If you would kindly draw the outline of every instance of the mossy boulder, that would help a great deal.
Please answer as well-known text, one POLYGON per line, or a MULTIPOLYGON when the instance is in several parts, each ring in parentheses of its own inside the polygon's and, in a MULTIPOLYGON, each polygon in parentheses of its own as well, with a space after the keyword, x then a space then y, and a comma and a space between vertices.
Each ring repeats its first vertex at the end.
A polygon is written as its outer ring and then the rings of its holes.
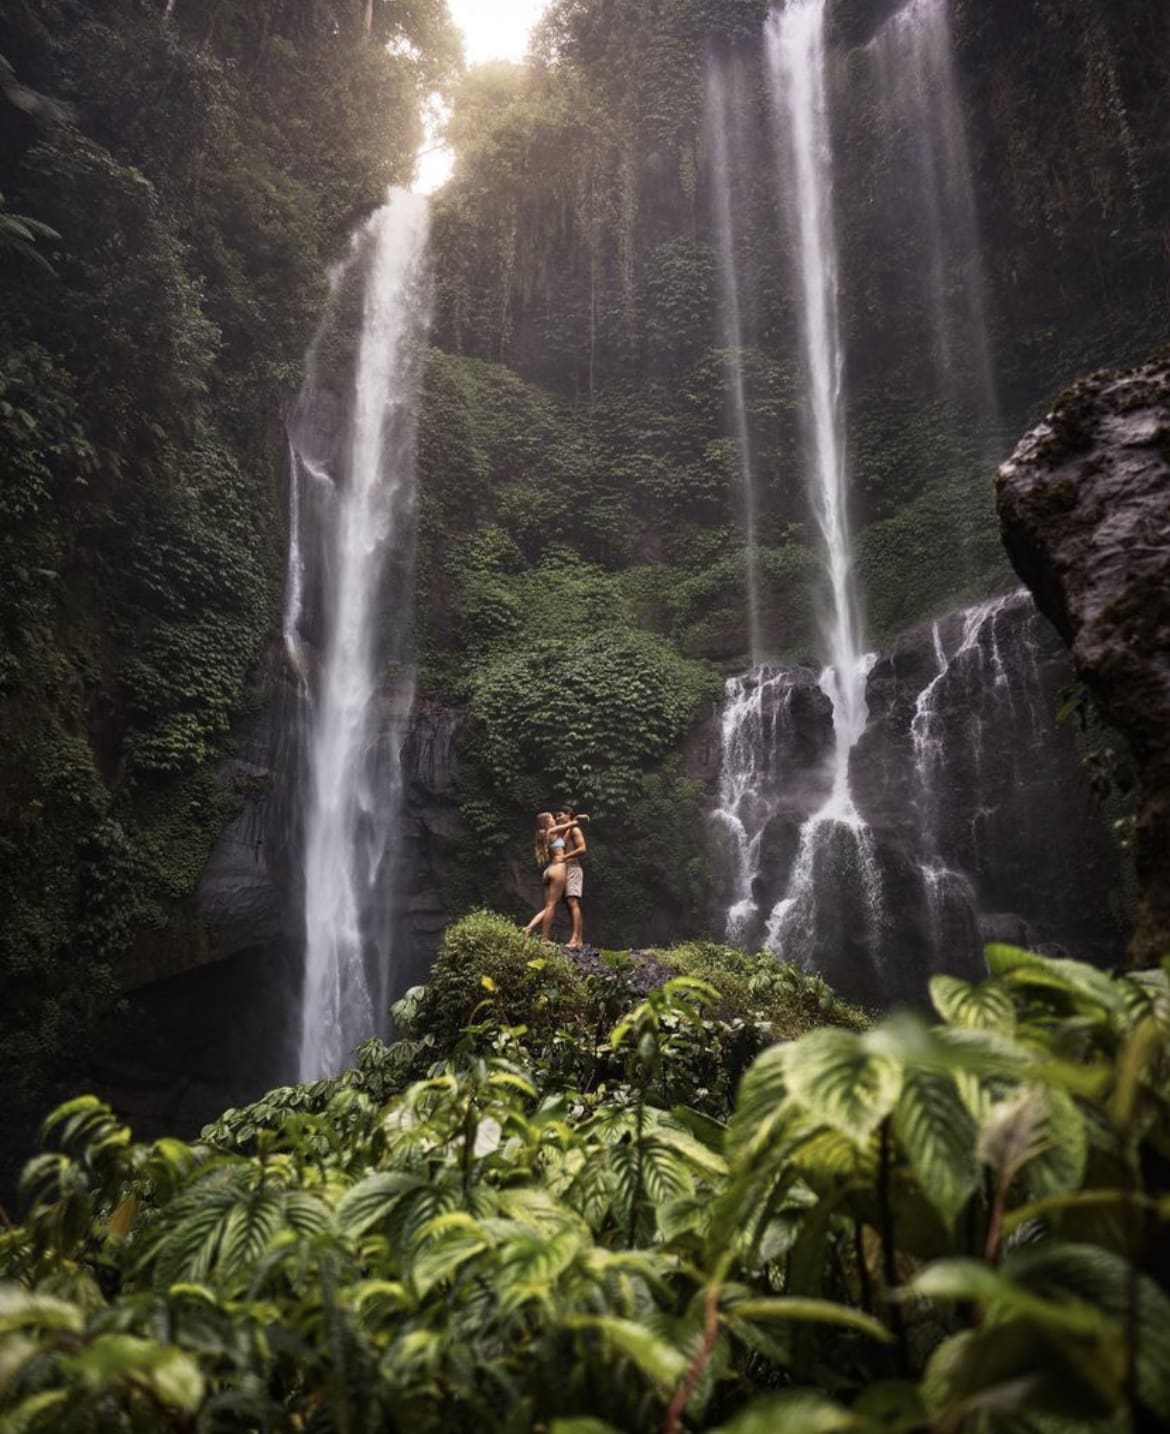
POLYGON ((497 1017, 514 1026, 524 1024, 535 1030, 554 1024, 568 1009, 579 1008, 585 1001, 585 983, 563 952, 523 933, 513 921, 488 911, 476 911, 450 926, 443 937, 431 978, 418 1002, 412 1026, 433 1036, 438 1047, 452 1047, 486 1000, 491 1004, 497 1017))

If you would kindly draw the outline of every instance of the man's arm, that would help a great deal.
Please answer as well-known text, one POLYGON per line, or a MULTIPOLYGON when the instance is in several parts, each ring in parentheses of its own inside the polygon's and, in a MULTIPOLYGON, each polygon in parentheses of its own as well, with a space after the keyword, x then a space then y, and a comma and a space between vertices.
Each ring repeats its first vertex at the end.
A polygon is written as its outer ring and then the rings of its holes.
POLYGON ((569 844, 565 853, 566 860, 577 860, 587 852, 587 844, 582 831, 578 825, 573 825, 570 831, 568 839, 569 844))

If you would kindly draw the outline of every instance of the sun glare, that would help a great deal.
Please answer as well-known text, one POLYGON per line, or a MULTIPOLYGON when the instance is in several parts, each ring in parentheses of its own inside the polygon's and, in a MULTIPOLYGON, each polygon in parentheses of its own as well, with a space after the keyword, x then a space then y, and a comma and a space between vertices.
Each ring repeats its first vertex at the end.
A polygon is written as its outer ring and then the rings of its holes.
MULTIPOLYGON (((524 57, 533 26, 546 7, 548 0, 448 0, 451 16, 463 35, 467 63, 471 65, 498 58, 518 60, 524 57)), ((434 140, 429 138, 419 159, 415 189, 422 193, 431 193, 443 184, 451 172, 454 157, 447 148, 433 148, 434 140)))

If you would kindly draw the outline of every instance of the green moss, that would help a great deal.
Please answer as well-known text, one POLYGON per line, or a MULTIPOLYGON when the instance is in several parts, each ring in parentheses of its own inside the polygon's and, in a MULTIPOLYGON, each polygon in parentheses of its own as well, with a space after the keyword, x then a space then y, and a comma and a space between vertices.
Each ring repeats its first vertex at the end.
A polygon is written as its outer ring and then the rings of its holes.
POLYGON ((750 954, 700 940, 646 952, 607 951, 602 958, 608 973, 583 978, 571 959, 560 950, 528 937, 510 920, 483 909, 461 919, 447 928, 428 986, 413 993, 400 1013, 412 1038, 431 1036, 432 1051, 450 1049, 477 1016, 525 1028, 537 1044, 553 1041, 557 1028, 572 1027, 583 1033, 604 1027, 638 999, 629 978, 647 958, 670 973, 693 977, 711 985, 721 996, 720 1017, 758 1027, 764 1040, 790 1040, 822 1024, 860 1030, 869 1025, 866 1013, 840 1000, 818 975, 803 972, 766 953, 750 954))
POLYGON ((526 935, 514 922, 488 911, 477 911, 447 928, 426 991, 417 1006, 411 1029, 432 1035, 441 1046, 452 1046, 486 1000, 500 1019, 513 1026, 525 1025, 535 1032, 546 1031, 565 1015, 566 1008, 579 1007, 584 998, 584 984, 569 959, 562 952, 526 935))
POLYGON ((720 992, 728 1015, 766 1025, 774 1039, 794 1039, 819 1025, 833 1025, 860 1031, 870 1023, 864 1011, 841 1000, 818 974, 806 972, 767 953, 751 954, 713 943, 693 941, 646 953, 672 971, 707 982, 720 992))

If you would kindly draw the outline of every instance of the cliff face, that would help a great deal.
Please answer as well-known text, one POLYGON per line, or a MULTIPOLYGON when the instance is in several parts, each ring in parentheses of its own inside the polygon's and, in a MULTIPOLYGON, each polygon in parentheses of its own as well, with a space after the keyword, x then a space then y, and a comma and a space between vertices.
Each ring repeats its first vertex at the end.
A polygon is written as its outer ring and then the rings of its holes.
MULTIPOLYGON (((984 942, 997 940, 1109 964, 1119 959, 1124 943, 1123 879, 1118 850, 1082 767, 1083 750, 1075 724, 1056 722, 1062 692, 1073 679, 1066 652, 1025 592, 987 601, 906 633, 873 663, 867 682, 868 725, 851 758, 851 787, 866 833, 862 849, 843 839, 827 845, 812 869, 813 910, 781 940, 784 955, 811 964, 853 999, 877 1006, 924 998, 928 979, 938 971, 978 978, 984 942)), ((831 714, 807 668, 766 674, 756 733, 743 728, 762 776, 750 786, 764 808, 749 906, 736 912, 748 946, 763 940, 792 881, 800 856, 802 823, 827 795, 831 714)), ((735 902, 735 864, 724 861, 718 920, 735 902)))
POLYGON ((1077 384, 1023 441, 998 475, 998 500, 1005 544, 1015 567, 1070 648, 1075 671, 1092 694, 1103 716, 1129 743, 1140 777, 1141 795, 1134 842, 1140 905, 1131 951, 1135 961, 1155 960, 1170 950, 1170 361, 1163 359, 1122 374, 1102 374, 1077 384))

